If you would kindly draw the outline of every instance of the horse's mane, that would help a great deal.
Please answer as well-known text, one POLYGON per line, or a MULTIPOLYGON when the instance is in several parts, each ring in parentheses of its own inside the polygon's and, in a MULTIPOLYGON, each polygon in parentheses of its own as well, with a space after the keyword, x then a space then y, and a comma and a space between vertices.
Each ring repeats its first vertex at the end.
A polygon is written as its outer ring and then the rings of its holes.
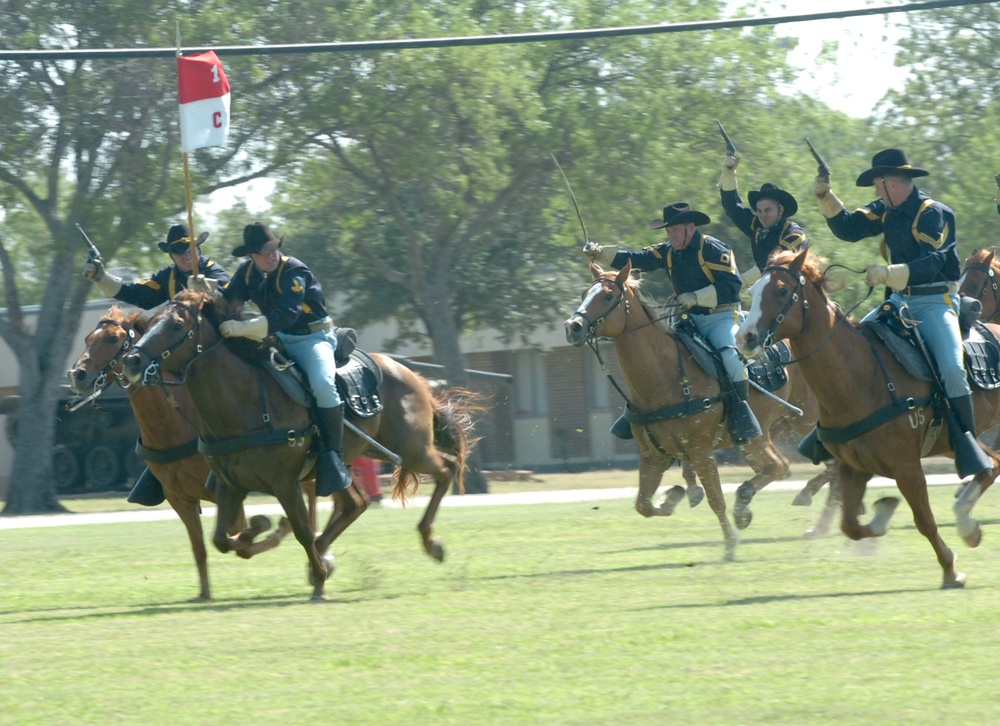
MULTIPOLYGON (((801 266, 801 273, 818 288, 825 293, 835 292, 844 287, 843 283, 834 283, 823 267, 827 265, 828 260, 821 256, 813 254, 808 250, 801 266)), ((768 261, 768 266, 790 267, 801 253, 798 251, 794 251, 778 248, 771 255, 768 261)))
POLYGON ((138 335, 145 333, 148 327, 148 319, 142 310, 128 314, 119 306, 113 305, 105 315, 101 317, 97 324, 96 328, 102 327, 106 324, 117 324, 123 327, 132 327, 138 335))
MULTIPOLYGON (((650 295, 641 290, 642 279, 631 275, 624 282, 651 321, 659 328, 665 332, 672 333, 673 329, 664 314, 664 307, 650 295)), ((604 275, 608 278, 615 278, 615 273, 612 270, 604 275)))

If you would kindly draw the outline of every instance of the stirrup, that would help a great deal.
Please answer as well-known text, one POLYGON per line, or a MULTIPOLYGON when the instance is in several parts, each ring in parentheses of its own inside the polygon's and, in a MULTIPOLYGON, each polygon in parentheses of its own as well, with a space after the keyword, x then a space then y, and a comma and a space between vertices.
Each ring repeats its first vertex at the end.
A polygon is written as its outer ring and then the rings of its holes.
POLYGON ((631 425, 623 414, 615 421, 610 430, 610 433, 617 438, 624 440, 630 440, 634 439, 631 428, 631 425))
POLYGON ((147 467, 140 475, 129 494, 127 498, 127 502, 138 504, 145 506, 157 506, 166 500, 161 482, 156 478, 147 467))

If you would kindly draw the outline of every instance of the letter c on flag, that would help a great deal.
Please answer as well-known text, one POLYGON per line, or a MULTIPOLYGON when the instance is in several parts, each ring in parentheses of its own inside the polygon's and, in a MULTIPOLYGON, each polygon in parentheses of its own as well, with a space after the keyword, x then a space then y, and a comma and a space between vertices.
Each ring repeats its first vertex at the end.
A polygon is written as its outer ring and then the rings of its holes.
POLYGON ((223 113, 217 111, 212 114, 212 120, 214 128, 222 128, 221 117, 223 113))

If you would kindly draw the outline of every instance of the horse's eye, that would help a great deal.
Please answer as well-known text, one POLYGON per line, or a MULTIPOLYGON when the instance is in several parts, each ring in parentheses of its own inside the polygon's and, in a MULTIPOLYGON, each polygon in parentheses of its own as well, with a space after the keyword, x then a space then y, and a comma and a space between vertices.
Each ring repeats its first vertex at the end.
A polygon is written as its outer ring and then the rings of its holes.
POLYGON ((788 296, 789 292, 787 288, 781 288, 777 291, 777 295, 779 298, 783 298, 788 296))
POLYGON ((605 300, 610 303, 614 298, 614 294, 610 291, 605 293, 605 300))

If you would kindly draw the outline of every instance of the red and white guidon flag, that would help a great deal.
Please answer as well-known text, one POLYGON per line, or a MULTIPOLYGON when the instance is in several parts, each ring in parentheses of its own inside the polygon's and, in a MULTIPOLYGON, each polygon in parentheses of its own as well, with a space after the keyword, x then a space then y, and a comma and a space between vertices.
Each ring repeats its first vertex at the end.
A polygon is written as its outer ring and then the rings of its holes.
POLYGON ((228 134, 230 114, 230 86, 219 60, 214 51, 208 51, 200 54, 177 58, 179 103, 182 153, 205 147, 224 145, 228 134))

